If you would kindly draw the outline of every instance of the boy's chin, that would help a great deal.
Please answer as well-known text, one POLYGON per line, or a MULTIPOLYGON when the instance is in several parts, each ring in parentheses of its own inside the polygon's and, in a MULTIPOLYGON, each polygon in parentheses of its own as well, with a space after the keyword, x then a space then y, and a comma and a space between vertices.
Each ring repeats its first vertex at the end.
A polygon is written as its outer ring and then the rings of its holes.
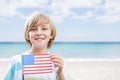
POLYGON ((45 48, 45 45, 43 44, 38 44, 33 47, 37 48, 45 48))

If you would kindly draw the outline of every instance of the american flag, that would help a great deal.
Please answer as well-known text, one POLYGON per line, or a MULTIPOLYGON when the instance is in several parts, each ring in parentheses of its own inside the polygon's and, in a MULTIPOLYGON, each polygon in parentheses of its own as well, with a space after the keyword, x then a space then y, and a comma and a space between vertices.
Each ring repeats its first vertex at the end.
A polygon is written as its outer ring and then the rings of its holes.
POLYGON ((22 55, 23 70, 23 72, 24 76, 26 74, 41 74, 52 73, 53 70, 52 67, 53 69, 52 65, 52 61, 50 57, 50 54, 39 54, 35 55, 22 55))

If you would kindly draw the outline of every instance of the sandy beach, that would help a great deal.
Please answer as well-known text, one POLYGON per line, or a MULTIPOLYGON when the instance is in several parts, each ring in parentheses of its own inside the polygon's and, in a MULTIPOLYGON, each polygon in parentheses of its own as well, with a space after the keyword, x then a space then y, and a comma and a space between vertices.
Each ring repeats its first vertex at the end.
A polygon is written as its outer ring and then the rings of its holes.
POLYGON ((75 61, 73 60, 68 60, 67 62, 70 73, 71 77, 72 75, 73 80, 120 80, 120 60, 118 59, 80 59, 75 61))
POLYGON ((0 59, 0 79, 3 80, 3 77, 5 73, 7 70, 8 65, 9 63, 9 59, 0 59))
MULTIPOLYGON (((120 59, 75 59, 77 60, 71 59, 66 59, 67 66, 70 74, 72 78, 72 80, 120 80, 120 59)), ((0 59, 0 79, 3 80, 3 75, 5 74, 9 61, 8 59, 0 59)))

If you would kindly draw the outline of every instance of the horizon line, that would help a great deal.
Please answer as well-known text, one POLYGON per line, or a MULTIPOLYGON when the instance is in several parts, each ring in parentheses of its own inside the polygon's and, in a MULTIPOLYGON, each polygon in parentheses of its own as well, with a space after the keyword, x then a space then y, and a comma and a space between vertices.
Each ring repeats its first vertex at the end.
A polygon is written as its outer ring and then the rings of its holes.
MULTIPOLYGON (((55 43, 120 43, 120 41, 54 41, 56 42, 52 42, 55 43)), ((0 41, 0 43, 26 43, 26 41, 0 41)))

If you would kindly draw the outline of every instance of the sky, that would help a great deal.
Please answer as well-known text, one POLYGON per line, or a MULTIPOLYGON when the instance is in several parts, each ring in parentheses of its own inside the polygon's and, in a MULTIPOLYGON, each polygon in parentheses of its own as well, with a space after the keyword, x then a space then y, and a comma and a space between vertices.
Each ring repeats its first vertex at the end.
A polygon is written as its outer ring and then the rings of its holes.
POLYGON ((55 41, 66 42, 120 42, 120 0, 0 0, 0 42, 21 42, 25 41, 23 31, 24 33, 24 24, 26 20, 32 13, 39 12, 43 13, 48 14, 53 21, 56 27, 57 31, 57 35, 55 41))

